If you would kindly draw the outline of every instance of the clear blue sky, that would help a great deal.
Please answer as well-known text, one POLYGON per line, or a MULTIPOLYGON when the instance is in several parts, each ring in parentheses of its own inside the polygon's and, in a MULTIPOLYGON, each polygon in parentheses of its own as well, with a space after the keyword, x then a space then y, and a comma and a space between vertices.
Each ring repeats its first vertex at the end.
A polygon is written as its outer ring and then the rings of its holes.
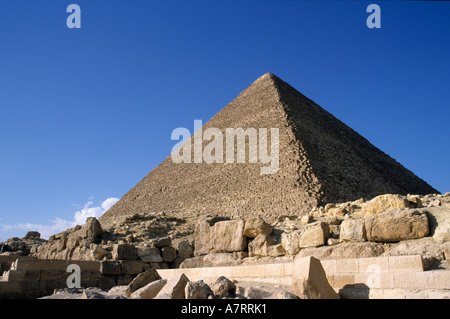
POLYGON ((0 0, 0 240, 15 236, 23 237, 27 230, 37 229, 44 233, 60 231, 63 225, 70 225, 81 216, 100 213, 116 199, 122 196, 168 155, 175 142, 170 139, 171 131, 179 126, 193 129, 193 119, 208 120, 260 76, 267 72, 274 73, 340 119, 441 192, 450 192, 450 125, 450 2, 368 1, 186 1, 114 0, 104 1, 82 0, 0 0), (66 8, 71 2, 81 6, 81 29, 68 29, 66 8), (366 8, 372 2, 381 6, 381 29, 368 29, 366 8))

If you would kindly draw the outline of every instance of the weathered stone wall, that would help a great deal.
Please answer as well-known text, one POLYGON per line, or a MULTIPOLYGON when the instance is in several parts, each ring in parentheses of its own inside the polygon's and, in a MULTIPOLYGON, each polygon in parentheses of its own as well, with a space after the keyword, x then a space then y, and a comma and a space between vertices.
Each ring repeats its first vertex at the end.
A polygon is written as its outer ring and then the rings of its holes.
MULTIPOLYGON (((22 256, 14 256, 15 260, 11 262, 10 269, 3 272, 0 278, 0 298, 36 298, 51 294, 56 289, 67 288, 67 278, 71 274, 67 272, 67 266, 71 264, 76 264, 80 266, 81 271, 80 278, 82 287, 98 287, 101 282, 100 263, 97 261, 79 261, 57 260, 45 260, 22 256)), ((6 256, 0 256, 0 261, 4 260, 6 256)))
MULTIPOLYGON (((442 270, 424 271, 423 261, 420 255, 400 256, 365 258, 345 258, 321 260, 320 262, 325 272, 328 282, 342 298, 373 299, 403 299, 407 298, 432 299, 437 298, 448 299, 450 295, 450 270, 442 270)), ((256 282, 260 284, 265 283, 272 283, 291 286, 295 270, 294 261, 282 263, 197 268, 181 269, 162 269, 157 271, 163 279, 167 279, 184 274, 192 281, 202 280, 207 283, 213 282, 217 277, 224 276, 231 280, 256 282)))

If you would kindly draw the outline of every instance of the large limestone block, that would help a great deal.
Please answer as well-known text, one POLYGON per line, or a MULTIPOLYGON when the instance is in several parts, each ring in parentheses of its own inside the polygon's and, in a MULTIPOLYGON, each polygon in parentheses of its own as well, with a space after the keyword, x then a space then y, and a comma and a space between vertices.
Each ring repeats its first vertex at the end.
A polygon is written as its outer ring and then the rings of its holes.
POLYGON ((156 299, 184 299, 185 297, 185 288, 187 284, 189 281, 188 277, 184 274, 180 274, 167 281, 166 285, 159 291, 159 293, 153 298, 156 299))
POLYGON ((82 231, 85 238, 91 238, 95 240, 100 238, 102 236, 103 232, 101 225, 98 220, 94 217, 89 217, 86 219, 86 223, 82 226, 82 231))
POLYGON ((161 277, 156 270, 156 269, 152 268, 142 273, 141 273, 137 276, 133 280, 128 286, 127 293, 129 295, 139 289, 147 285, 152 282, 162 279, 161 277))
POLYGON ((272 229, 271 225, 266 222, 260 217, 250 217, 245 221, 244 235, 249 238, 255 238, 259 235, 269 235, 272 233, 272 229))
POLYGON ((394 242, 404 240, 421 238, 429 234, 429 222, 426 214, 417 210, 411 209, 413 210, 402 210, 385 212, 365 218, 365 226, 367 234, 367 238, 369 241, 380 242, 394 242))
POLYGON ((140 261, 136 260, 122 260, 120 261, 122 272, 122 274, 129 275, 136 275, 142 272, 144 268, 144 263, 140 261))
POLYGON ((130 296, 131 299, 152 299, 158 295, 158 294, 161 290, 166 284, 167 283, 167 279, 161 279, 149 283, 143 287, 133 292, 130 296))
POLYGON ((160 250, 158 248, 154 247, 138 247, 137 250, 138 257, 143 261, 146 262, 152 262, 159 263, 163 261, 160 250))
POLYGON ((193 256, 193 250, 190 244, 187 240, 184 240, 179 243, 177 247, 177 253, 179 257, 184 259, 189 258, 193 256))
POLYGON ((276 244, 276 240, 273 238, 267 235, 259 234, 253 241, 248 244, 249 255, 250 257, 255 256, 260 256, 262 257, 269 256, 269 252, 270 246, 276 244))
POLYGON ((313 257, 307 256, 309 257, 296 257, 293 270, 293 286, 295 294, 301 299, 339 299, 339 295, 334 290, 328 282, 325 272, 319 260, 313 257))
POLYGON ((383 194, 385 195, 380 195, 376 197, 364 204, 362 211, 363 217, 366 217, 385 212, 394 209, 401 209, 410 208, 411 206, 410 202, 408 201, 406 197, 400 195, 394 194, 383 194))
POLYGON ((364 219, 347 219, 341 222, 339 233, 340 239, 343 241, 360 242, 364 242, 366 239, 366 235, 365 224, 364 219))
POLYGON ((310 224, 304 225, 301 229, 295 230, 289 233, 283 233, 281 237, 281 243, 283 248, 288 255, 295 255, 299 252, 301 248, 316 247, 324 245, 326 240, 327 233, 327 225, 321 222, 316 222, 310 224))
POLYGON ((419 210, 426 212, 429 219, 430 227, 430 234, 433 238, 438 243, 450 242, 450 208, 446 207, 430 207, 419 210))
POLYGON ((112 258, 115 260, 136 260, 138 257, 137 251, 135 246, 130 244, 115 244, 113 247, 112 258))
POLYGON ((302 229, 302 233, 300 239, 300 247, 302 248, 311 247, 315 247, 320 246, 325 244, 327 232, 327 227, 325 223, 319 222, 309 224, 305 225, 302 229))
POLYGON ((229 220, 217 222, 211 227, 207 219, 199 222, 196 228, 194 243, 195 248, 194 252, 195 256, 204 255, 213 252, 230 252, 241 251, 245 248, 247 243, 246 238, 244 235, 244 220, 229 220))

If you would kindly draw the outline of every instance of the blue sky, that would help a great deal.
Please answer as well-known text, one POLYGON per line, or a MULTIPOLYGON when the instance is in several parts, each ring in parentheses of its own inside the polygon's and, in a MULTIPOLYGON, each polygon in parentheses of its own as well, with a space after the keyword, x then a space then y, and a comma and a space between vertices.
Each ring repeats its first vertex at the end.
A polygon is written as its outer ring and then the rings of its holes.
POLYGON ((260 76, 267 72, 274 73, 340 119, 441 192, 450 192, 449 148, 450 88, 450 2, 373 1, 381 7, 381 29, 369 29, 366 25, 368 1, 189 1, 111 0, 107 1, 57 0, 0 0, 0 240, 15 236, 23 237, 27 230, 40 230, 44 236, 58 232, 91 215, 99 216, 165 158, 175 143, 170 138, 172 130, 178 127, 193 129, 193 119, 208 120, 260 76), (66 8, 73 2, 81 7, 81 29, 68 29, 66 8))

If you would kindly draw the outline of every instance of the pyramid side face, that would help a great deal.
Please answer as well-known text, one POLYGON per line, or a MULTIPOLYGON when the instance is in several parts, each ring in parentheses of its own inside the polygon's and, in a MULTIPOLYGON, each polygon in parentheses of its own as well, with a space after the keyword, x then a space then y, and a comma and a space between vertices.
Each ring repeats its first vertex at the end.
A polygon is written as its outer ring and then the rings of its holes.
MULTIPOLYGON (((242 217, 254 215, 270 217, 274 216, 300 214, 307 212, 317 204, 321 186, 311 170, 306 157, 301 158, 299 147, 279 99, 278 91, 274 83, 274 76, 267 74, 257 80, 202 127, 203 132, 209 128, 217 128, 224 132, 228 128, 267 128, 270 133, 270 128, 279 128, 279 170, 274 174, 261 174, 261 167, 269 164, 248 163, 248 156, 245 163, 226 163, 224 153, 224 163, 174 163, 170 155, 109 210, 104 214, 104 218, 128 214, 163 211, 169 214, 201 215, 205 214, 233 217, 242 217)), ((269 152, 271 141, 269 135, 268 142, 269 152)), ((245 155, 249 155, 247 146, 245 155)), ((205 140, 203 147, 209 142, 205 140)), ((226 150, 224 137, 223 145, 226 150)), ((194 127, 188 128, 192 132, 194 127)))
POLYGON ((437 193, 439 192, 396 161, 374 146, 359 134, 286 83, 280 80, 276 82, 282 104, 290 125, 295 135, 295 139, 300 142, 303 150, 301 157, 306 157, 311 166, 313 175, 318 179, 322 192, 319 204, 343 202, 360 198, 371 198, 378 195, 387 193, 404 194, 422 194, 437 193))

